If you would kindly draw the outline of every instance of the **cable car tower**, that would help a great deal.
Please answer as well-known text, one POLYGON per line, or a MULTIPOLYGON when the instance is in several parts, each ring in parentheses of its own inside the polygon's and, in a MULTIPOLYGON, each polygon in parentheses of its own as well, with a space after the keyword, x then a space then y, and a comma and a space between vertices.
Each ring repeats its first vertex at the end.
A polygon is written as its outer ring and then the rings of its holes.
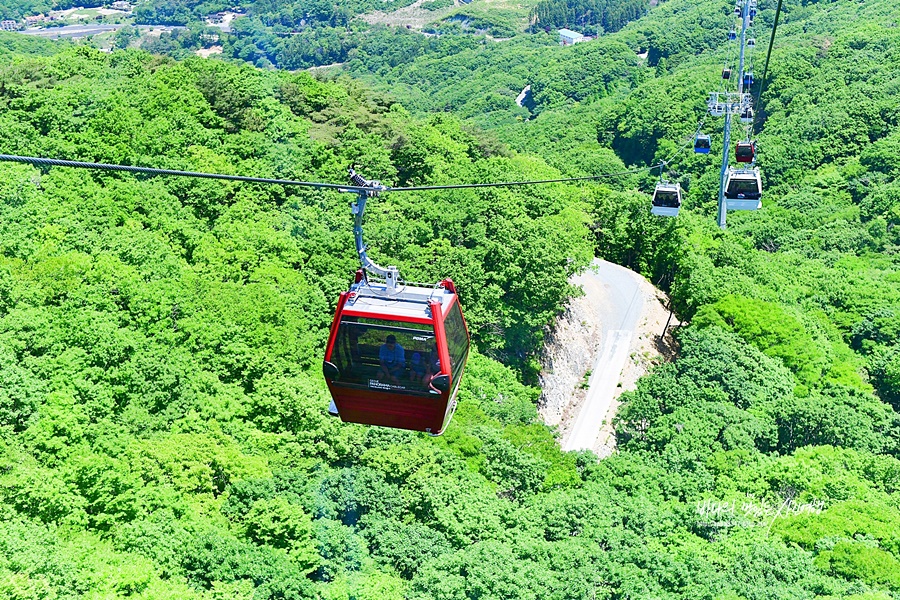
MULTIPOLYGON (((739 210, 752 210, 759 207, 759 197, 761 190, 758 168, 734 169, 729 167, 731 138, 732 116, 737 114, 741 122, 752 128, 753 118, 752 96, 750 95, 748 83, 752 83, 753 77, 751 72, 745 72, 745 53, 751 41, 755 47, 755 40, 748 40, 747 33, 756 12, 756 0, 738 0, 735 9, 735 15, 741 18, 740 34, 736 35, 739 46, 739 56, 737 74, 737 92, 711 92, 708 102, 708 111, 713 117, 724 116, 725 120, 724 129, 723 152, 718 200, 718 226, 724 230, 726 226, 726 214, 732 199, 731 208, 739 210)), ((751 148, 755 153, 755 144, 751 148)), ((740 162, 748 162, 740 158, 740 162)), ((730 33, 728 39, 733 39, 730 33)))

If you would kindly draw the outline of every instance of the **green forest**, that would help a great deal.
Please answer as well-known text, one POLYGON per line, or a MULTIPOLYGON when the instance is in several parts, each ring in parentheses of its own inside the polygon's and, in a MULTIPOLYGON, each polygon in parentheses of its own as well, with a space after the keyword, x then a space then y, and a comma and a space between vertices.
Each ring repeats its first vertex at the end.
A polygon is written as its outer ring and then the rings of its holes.
MULTIPOLYGON (((259 56, 210 59, 130 48, 104 53, 87 44, 0 34, 0 153, 344 184, 349 164, 388 185, 421 185, 625 174, 594 183, 381 194, 367 210, 366 235, 374 261, 397 263, 408 280, 457 282, 473 342, 456 415, 442 437, 351 424, 330 417, 321 361, 336 300, 357 267, 348 194, 291 187, 0 164, 0 598, 15 600, 84 598, 322 600, 478 599, 877 600, 900 598, 900 179, 896 156, 900 143, 900 6, 889 0, 785 1, 755 129, 764 186, 762 211, 729 214, 727 231, 714 224, 723 131, 704 106, 731 56, 723 44, 734 4, 717 0, 667 0, 587 43, 559 48, 554 32, 516 30, 510 40, 452 30, 430 37, 404 28, 372 27, 338 69, 315 73, 258 68, 259 56), (596 256, 625 265, 663 287, 683 325, 676 330, 677 358, 657 365, 624 399, 615 422, 618 451, 602 461, 588 451, 565 453, 537 415, 539 357, 546 333, 576 290, 567 282, 596 256), (648 195, 659 173, 646 168, 670 157, 668 177, 686 190, 683 210, 675 220, 652 217, 648 195), (713 137, 713 153, 693 155, 688 144, 699 125, 713 137), (514 100, 526 84, 532 93, 521 107, 514 100)), ((758 80, 777 2, 761 0, 754 28, 758 80)))
POLYGON ((547 30, 569 26, 579 26, 585 33, 593 35, 607 31, 618 31, 623 25, 645 13, 648 7, 644 0, 612 0, 541 0, 532 11, 531 16, 534 22, 533 29, 541 28, 547 30))

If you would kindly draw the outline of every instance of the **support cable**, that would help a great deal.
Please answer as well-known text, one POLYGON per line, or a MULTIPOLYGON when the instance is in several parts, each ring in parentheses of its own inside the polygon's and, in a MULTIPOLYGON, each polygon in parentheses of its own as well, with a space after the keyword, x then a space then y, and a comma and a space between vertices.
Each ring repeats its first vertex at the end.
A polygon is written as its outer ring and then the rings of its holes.
POLYGON ((124 172, 163 176, 175 176, 270 184, 288 185, 352 191, 357 192, 365 189, 358 186, 351 186, 325 183, 254 177, 187 171, 102 163, 76 161, 46 158, 0 154, 0 161, 23 163, 39 166, 54 166, 124 172))
POLYGON ((666 159, 655 165, 651 169, 659 167, 661 169, 660 174, 662 173, 662 169, 671 165, 672 161, 679 155, 689 146, 691 146, 697 135, 701 133, 704 122, 700 121, 695 131, 687 141, 671 155, 666 159))
MULTIPOLYGON (((372 188, 355 185, 349 185, 232 175, 112 164, 0 154, 0 161, 30 164, 38 166, 54 166, 126 172, 162 176, 177 176, 257 183, 329 189, 346 192, 363 193, 371 192, 372 188)), ((639 167, 623 171, 592 176, 551 179, 502 182, 394 187, 384 186, 379 189, 380 192, 395 192, 521 186, 582 181, 590 181, 607 179, 659 168, 659 163, 645 167, 639 167)))
POLYGON ((760 112, 760 99, 767 80, 767 73, 771 54, 779 20, 783 0, 778 0, 774 21, 766 56, 763 73, 757 93, 755 105, 757 109, 755 118, 760 112))

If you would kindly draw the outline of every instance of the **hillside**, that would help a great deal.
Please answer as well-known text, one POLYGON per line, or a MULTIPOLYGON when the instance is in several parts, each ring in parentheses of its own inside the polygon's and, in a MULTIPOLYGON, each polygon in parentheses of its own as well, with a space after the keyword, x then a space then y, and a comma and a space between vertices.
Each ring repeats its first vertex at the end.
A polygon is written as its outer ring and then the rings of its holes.
MULTIPOLYGON (((355 268, 347 198, 336 193, 0 164, 0 597, 467 599, 471 598, 886 599, 900 595, 900 460, 897 234, 900 200, 893 163, 900 102, 889 92, 900 74, 892 57, 900 48, 892 2, 787 3, 758 137, 766 187, 763 211, 730 217, 728 231, 717 230, 712 219, 716 156, 682 155, 672 169, 689 193, 682 217, 662 223, 648 215, 648 173, 597 184, 385 195, 373 205, 366 225, 374 259, 390 256, 412 280, 451 276, 459 284, 475 344, 454 420, 442 438, 343 424, 326 416, 327 396, 318 365, 336 295, 355 268), (536 414, 535 361, 545 331, 572 292, 566 281, 596 254, 632 268, 667 286, 684 321, 677 360, 661 365, 625 395, 616 425, 619 452, 600 462, 591 453, 564 453, 536 414)), ((721 64, 716 43, 727 19, 721 3, 671 0, 616 33, 566 49, 540 32, 497 43, 469 35, 426 38, 388 31, 381 52, 354 58, 335 81, 202 59, 179 61, 131 50, 113 52, 0 38, 0 152, 339 182, 349 163, 390 184, 505 180, 616 171, 670 155, 695 128, 721 64), (521 108, 507 102, 520 83, 532 83, 534 106, 521 108)), ((771 23, 773 5, 760 2, 760 23, 771 23)))
MULTIPOLYGON (((731 229, 724 235, 713 228, 721 145, 710 155, 677 154, 670 174, 688 191, 686 204, 691 214, 675 225, 652 219, 643 208, 644 198, 608 190, 597 193, 594 211, 598 254, 658 280, 669 281, 680 315, 690 318, 698 308, 734 294, 775 302, 826 323, 808 327, 834 329, 835 335, 866 358, 868 372, 884 400, 897 395, 884 376, 893 336, 870 331, 890 325, 866 325, 894 308, 900 291, 894 279, 896 205, 892 195, 896 174, 887 155, 895 140, 899 103, 889 91, 900 79, 900 72, 889 58, 900 46, 895 29, 887 22, 897 11, 891 2, 806 4, 786 2, 755 133, 766 193, 763 212, 730 215, 731 229)), ((708 91, 715 89, 725 50, 714 35, 725 28, 726 19, 719 4, 670 1, 615 34, 568 48, 541 47, 528 37, 505 44, 485 44, 454 52, 435 52, 389 69, 377 69, 372 56, 347 64, 349 69, 423 114, 447 109, 488 129, 512 148, 540 155, 563 172, 575 176, 617 171, 670 157, 700 124, 721 143, 721 123, 703 114, 708 91), (512 100, 524 84, 531 84, 534 105, 518 108, 512 100), (646 64, 636 55, 646 51, 646 64)), ((772 25, 774 3, 760 3, 758 35, 772 25)), ((635 180, 611 180, 612 188, 629 189, 635 180)), ((655 179, 649 172, 642 180, 646 190, 655 179)), ((763 56, 753 61, 759 75, 763 56)))

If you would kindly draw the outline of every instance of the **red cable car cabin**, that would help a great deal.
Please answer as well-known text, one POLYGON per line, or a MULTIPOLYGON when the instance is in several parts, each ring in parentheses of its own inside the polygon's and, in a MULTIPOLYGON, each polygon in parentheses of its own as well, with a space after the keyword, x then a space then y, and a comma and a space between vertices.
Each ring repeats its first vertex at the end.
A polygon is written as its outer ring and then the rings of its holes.
POLYGON ((324 375, 341 421, 421 431, 440 435, 449 423, 456 407, 456 396, 468 354, 470 339, 454 284, 449 278, 435 288, 405 286, 396 292, 362 283, 341 294, 332 325, 323 367, 324 375))
POLYGON ((755 142, 751 141, 741 141, 736 144, 735 154, 737 162, 748 163, 752 163, 755 157, 755 142))

